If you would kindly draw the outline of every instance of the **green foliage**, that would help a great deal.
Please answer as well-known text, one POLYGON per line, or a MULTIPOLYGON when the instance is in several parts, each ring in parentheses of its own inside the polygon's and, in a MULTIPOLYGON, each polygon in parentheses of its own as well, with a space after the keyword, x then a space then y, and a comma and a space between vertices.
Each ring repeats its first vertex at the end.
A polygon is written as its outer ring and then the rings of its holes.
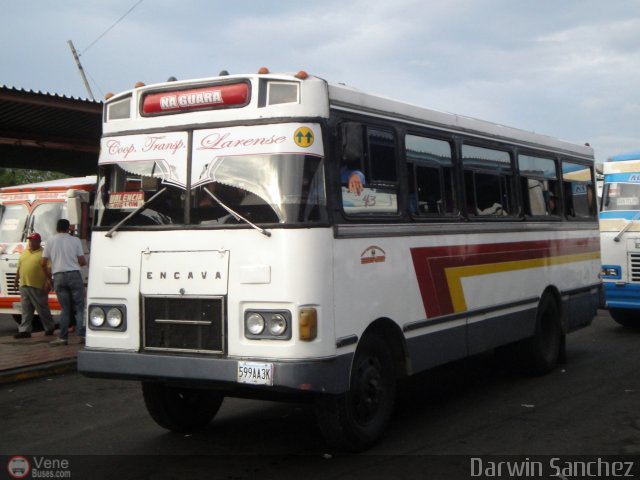
POLYGON ((67 177, 68 176, 57 172, 21 169, 12 169, 0 168, 0 187, 4 187, 18 185, 48 181, 67 177))

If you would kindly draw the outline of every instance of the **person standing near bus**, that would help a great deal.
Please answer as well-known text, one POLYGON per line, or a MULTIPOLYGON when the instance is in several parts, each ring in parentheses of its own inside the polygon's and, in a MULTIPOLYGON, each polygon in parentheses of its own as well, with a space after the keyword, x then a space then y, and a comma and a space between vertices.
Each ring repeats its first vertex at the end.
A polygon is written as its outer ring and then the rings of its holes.
POLYGON ((40 234, 33 232, 28 237, 28 246, 21 254, 18 260, 15 282, 15 287, 19 289, 21 299, 22 319, 14 338, 18 339, 31 337, 33 317, 35 311, 39 315, 47 336, 53 335, 55 326, 48 302, 48 294, 50 290, 46 276, 41 267, 43 252, 40 234))
POLYGON ((54 346, 66 345, 68 341, 69 326, 72 312, 75 312, 77 335, 84 339, 85 334, 84 319, 85 298, 84 291, 84 283, 80 267, 87 264, 82 247, 81 240, 69 234, 70 222, 66 219, 61 219, 57 221, 56 234, 45 246, 41 263, 42 268, 46 275, 49 283, 55 290, 61 309, 59 338, 50 343, 54 346))

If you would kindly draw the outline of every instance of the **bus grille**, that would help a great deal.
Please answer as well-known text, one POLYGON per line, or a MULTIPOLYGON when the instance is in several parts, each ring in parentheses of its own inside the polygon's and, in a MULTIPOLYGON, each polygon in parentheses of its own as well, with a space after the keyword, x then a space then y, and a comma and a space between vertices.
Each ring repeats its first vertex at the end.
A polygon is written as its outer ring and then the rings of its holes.
POLYGON ((185 352, 224 353, 224 302, 222 297, 193 298, 175 297, 143 297, 143 347, 147 350, 155 350, 185 352))
POLYGON ((629 282, 640 282, 640 253, 629 253, 629 282))
POLYGON ((15 282, 16 277, 16 273, 14 272, 12 273, 7 273, 5 274, 5 278, 7 290, 7 294, 10 295, 20 295, 20 293, 18 289, 16 289, 15 282))

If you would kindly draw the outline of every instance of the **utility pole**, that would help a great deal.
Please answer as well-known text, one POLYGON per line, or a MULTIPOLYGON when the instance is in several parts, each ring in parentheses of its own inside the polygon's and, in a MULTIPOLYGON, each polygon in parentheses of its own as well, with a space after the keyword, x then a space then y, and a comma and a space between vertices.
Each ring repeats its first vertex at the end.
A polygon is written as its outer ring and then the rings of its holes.
POLYGON ((80 61, 79 57, 71 40, 68 40, 68 44, 70 48, 77 66, 91 100, 95 100, 84 71, 80 61))

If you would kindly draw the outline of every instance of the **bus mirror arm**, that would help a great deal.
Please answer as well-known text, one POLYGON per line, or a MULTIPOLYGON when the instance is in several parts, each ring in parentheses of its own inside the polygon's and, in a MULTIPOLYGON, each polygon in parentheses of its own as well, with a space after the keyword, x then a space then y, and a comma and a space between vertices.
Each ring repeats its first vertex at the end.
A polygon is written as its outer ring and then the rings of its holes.
POLYGON ((110 239, 116 231, 126 222, 131 218, 144 209, 152 202, 158 197, 164 193, 168 189, 165 187, 159 191, 143 204, 133 211, 114 226, 113 226, 105 236, 110 239))
POLYGON ((638 212, 620 232, 613 238, 614 242, 619 242, 623 234, 630 228, 632 224, 640 218, 640 212, 638 212))

